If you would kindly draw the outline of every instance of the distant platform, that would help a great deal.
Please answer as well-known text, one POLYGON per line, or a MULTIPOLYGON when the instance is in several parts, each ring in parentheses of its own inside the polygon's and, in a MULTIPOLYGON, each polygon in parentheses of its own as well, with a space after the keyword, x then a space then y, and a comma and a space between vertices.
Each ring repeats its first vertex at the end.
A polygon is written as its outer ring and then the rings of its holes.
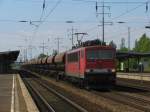
POLYGON ((38 112, 38 110, 33 101, 27 90, 24 85, 24 84, 21 80, 20 76, 17 74, 0 74, 0 112, 32 112, 30 111, 34 112, 38 112), (28 105, 29 104, 30 104, 30 106, 28 105), (28 104, 27 103, 28 102, 28 104))
POLYGON ((150 73, 124 73, 118 72, 117 75, 118 78, 122 78, 131 79, 137 80, 150 81, 150 73))

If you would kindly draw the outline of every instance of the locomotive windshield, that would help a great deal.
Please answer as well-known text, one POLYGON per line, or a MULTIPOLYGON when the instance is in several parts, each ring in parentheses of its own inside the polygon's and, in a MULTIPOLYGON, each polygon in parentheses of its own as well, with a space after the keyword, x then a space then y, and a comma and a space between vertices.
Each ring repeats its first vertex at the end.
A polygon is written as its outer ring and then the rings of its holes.
POLYGON ((113 59, 113 54, 114 54, 112 50, 88 50, 87 53, 87 59, 113 59))

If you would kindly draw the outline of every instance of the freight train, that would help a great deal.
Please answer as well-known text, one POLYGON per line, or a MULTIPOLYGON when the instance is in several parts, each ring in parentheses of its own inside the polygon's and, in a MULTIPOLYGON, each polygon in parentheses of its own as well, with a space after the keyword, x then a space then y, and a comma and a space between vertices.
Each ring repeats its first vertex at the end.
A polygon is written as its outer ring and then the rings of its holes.
POLYGON ((57 80, 61 79, 70 80, 77 83, 81 86, 88 88, 108 88, 113 86, 116 82, 116 72, 115 65, 116 59, 115 55, 116 53, 116 49, 99 41, 100 40, 96 40, 94 41, 88 41, 83 43, 79 46, 77 46, 70 50, 56 55, 38 59, 34 59, 25 63, 22 67, 23 69, 32 71, 36 72, 40 74, 46 74, 50 76, 56 77, 57 80))

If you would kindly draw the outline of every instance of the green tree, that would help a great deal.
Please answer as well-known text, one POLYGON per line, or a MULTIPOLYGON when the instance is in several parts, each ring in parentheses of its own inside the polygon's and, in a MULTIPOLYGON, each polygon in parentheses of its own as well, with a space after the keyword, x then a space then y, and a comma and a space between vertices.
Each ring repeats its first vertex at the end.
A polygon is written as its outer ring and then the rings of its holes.
POLYGON ((57 50, 53 50, 52 56, 53 55, 54 56, 58 54, 58 51, 57 50))
POLYGON ((127 52, 128 50, 128 48, 124 47, 125 48, 120 48, 119 52, 120 51, 124 51, 127 52))
POLYGON ((150 38, 145 34, 143 34, 140 39, 135 41, 135 48, 132 50, 139 52, 149 52, 150 50, 150 38))
MULTIPOLYGON (((150 52, 150 38, 145 34, 143 34, 140 38, 140 39, 135 41, 135 47, 133 49, 134 51, 143 53, 148 52, 150 52)), ((150 70, 150 59, 148 58, 143 58, 140 60, 144 62, 148 62, 149 67, 148 65, 147 69, 146 67, 145 70, 148 71, 150 70)))
MULTIPOLYGON (((135 40, 135 46, 132 50, 132 51, 144 53, 146 52, 150 52, 150 38, 145 34, 143 34, 140 38, 139 40, 135 40)), ((137 59, 134 59, 130 58, 130 67, 128 67, 132 70, 137 69, 138 66, 137 59)), ((128 48, 125 47, 125 40, 123 37, 121 40, 121 43, 119 51, 126 51, 124 52, 128 51, 128 48)), ((150 70, 150 59, 148 58, 142 58, 141 61, 144 61, 149 63, 149 67, 144 69, 149 70, 150 70)), ((127 60, 124 60, 124 63, 126 67, 127 65, 127 60)))
POLYGON ((38 56, 38 59, 43 58, 48 56, 42 53, 38 56))

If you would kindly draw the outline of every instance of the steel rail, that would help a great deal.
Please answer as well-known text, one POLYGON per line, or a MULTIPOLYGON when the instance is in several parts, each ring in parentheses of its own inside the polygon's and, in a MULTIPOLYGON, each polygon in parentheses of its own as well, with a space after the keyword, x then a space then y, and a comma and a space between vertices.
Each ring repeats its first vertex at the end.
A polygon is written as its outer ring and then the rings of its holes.
POLYGON ((65 101, 70 104, 77 109, 82 112, 88 112, 88 111, 79 105, 67 98, 53 89, 48 86, 49 85, 44 84, 44 83, 43 79, 42 82, 38 80, 36 80, 36 81, 48 90, 56 95, 65 101))
POLYGON ((24 81, 32 91, 33 92, 37 95, 34 97, 40 98, 40 99, 44 104, 48 110, 48 112, 55 112, 55 111, 51 106, 50 104, 49 106, 49 104, 42 96, 36 89, 32 86, 31 85, 28 81, 24 79, 24 81))
MULTIPOLYGON (((136 100, 142 103, 145 103, 150 105, 150 100, 145 100, 145 98, 137 97, 136 94, 134 95, 127 93, 120 93, 116 92, 113 94, 119 95, 125 97, 127 97, 131 99, 136 100)), ((138 94, 137 93, 137 95, 138 95, 138 94)))
POLYGON ((139 84, 132 82, 132 83, 128 81, 126 81, 122 79, 117 81, 118 85, 129 87, 136 89, 137 89, 150 92, 150 88, 148 84, 144 84, 144 83, 139 81, 139 84))
POLYGON ((126 96, 122 97, 124 96, 117 94, 119 95, 116 95, 112 93, 113 94, 105 94, 95 91, 91 91, 95 94, 101 96, 107 99, 109 99, 116 102, 127 105, 130 107, 133 107, 139 110, 146 111, 144 112, 149 112, 150 110, 150 109, 140 105, 139 102, 142 103, 140 99, 138 103, 136 98, 135 100, 137 101, 134 102, 129 99, 132 97, 124 97, 126 96))

